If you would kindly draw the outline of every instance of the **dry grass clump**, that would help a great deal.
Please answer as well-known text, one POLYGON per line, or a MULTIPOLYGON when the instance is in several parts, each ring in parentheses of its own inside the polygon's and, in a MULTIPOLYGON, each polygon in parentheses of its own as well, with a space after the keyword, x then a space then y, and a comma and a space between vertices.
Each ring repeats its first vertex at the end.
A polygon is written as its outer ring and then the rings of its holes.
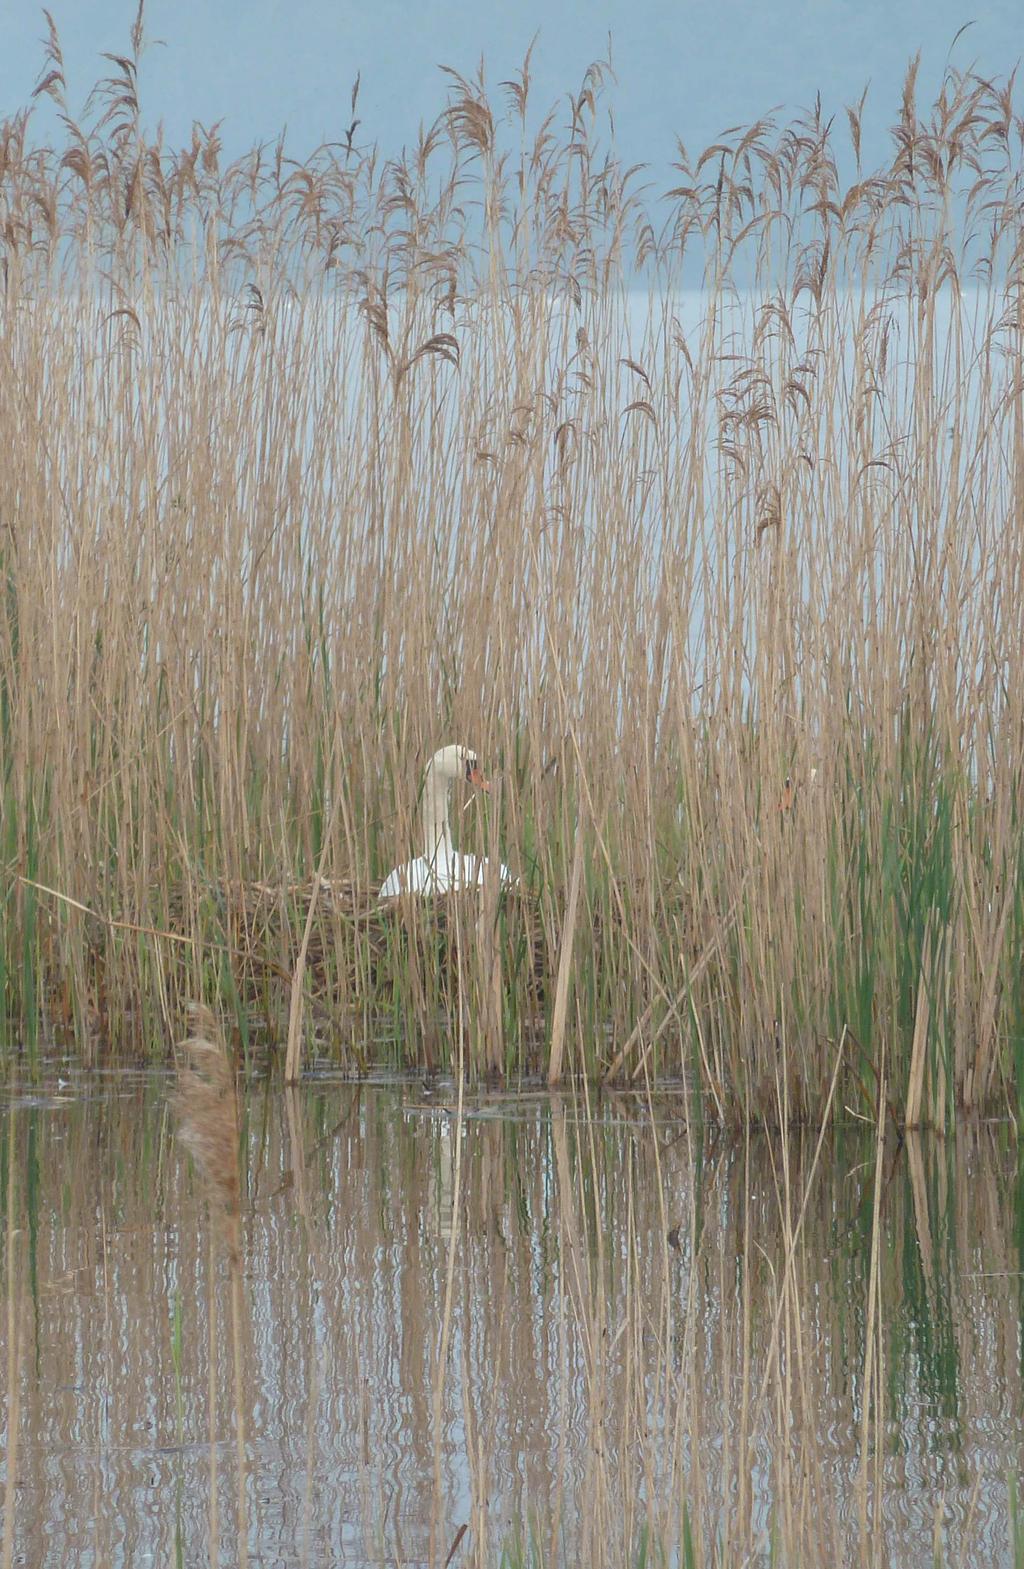
MULTIPOLYGON (((826 1102, 834 1050, 844 1042, 841 1104, 872 1116, 884 1075, 902 1119, 945 1124, 958 1104, 1020 1109, 1024 1074, 1024 710, 1020 687, 1024 320, 1021 130, 1011 86, 949 71, 927 109, 910 72, 886 166, 861 168, 859 109, 842 130, 819 109, 783 127, 765 119, 691 158, 682 148, 667 182, 620 167, 603 116, 604 72, 589 72, 569 121, 535 118, 525 68, 502 110, 480 83, 450 76, 448 102, 415 151, 394 162, 346 141, 298 166, 266 147, 226 165, 215 132, 174 151, 146 134, 136 49, 121 60, 63 146, 34 146, 24 115, 0 131, 5 277, 0 327, 0 708, 3 778, 0 998, 20 1030, 64 1016, 97 1050, 170 1039, 182 997, 224 1001, 245 1044, 259 964, 247 931, 250 889, 351 885, 367 921, 317 909, 309 925, 319 963, 297 980, 339 1022, 332 1049, 345 1060, 455 1061, 455 1033, 470 1031, 472 1066, 545 1069, 553 1030, 557 1073, 696 1075, 714 1116, 815 1115, 826 1102), (471 991, 412 959, 400 915, 375 912, 374 888, 415 844, 422 765, 441 741, 470 738, 501 788, 458 811, 459 843, 505 861, 522 880, 528 919, 504 902, 464 918, 459 937, 471 991)), ((279 900, 277 966, 290 985, 310 906, 299 892, 279 900)), ((61 101, 63 77, 54 38, 42 89, 61 101)))

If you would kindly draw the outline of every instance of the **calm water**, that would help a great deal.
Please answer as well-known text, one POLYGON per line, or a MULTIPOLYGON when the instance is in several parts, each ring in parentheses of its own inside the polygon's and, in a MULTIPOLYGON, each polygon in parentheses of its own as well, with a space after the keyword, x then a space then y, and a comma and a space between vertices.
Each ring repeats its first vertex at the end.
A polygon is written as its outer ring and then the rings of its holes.
POLYGON ((239 1561, 236 1411, 244 1418, 249 1563, 265 1565, 444 1564, 462 1526, 452 1563, 618 1564, 682 1560, 688 1531, 699 1562, 767 1563, 771 1536, 809 1563, 933 1564, 936 1540, 942 1563, 1012 1564, 1010 1498, 1024 1458, 1021 1309, 1024 1176, 1006 1129, 982 1125, 945 1144, 885 1145, 879 1166, 870 1130, 829 1137, 814 1167, 814 1140, 688 1141, 678 1102, 604 1101, 588 1116, 570 1097, 467 1098, 460 1124, 453 1089, 315 1081, 295 1094, 257 1086, 245 1104, 241 1270, 232 1277, 222 1225, 211 1222, 204 1183, 174 1135, 167 1077, 117 1074, 6 1090, 0 1120, 0 1174, 6 1235, 0 1365, 6 1407, 0 1498, 13 1515, 13 1562, 29 1566, 195 1564, 239 1561))

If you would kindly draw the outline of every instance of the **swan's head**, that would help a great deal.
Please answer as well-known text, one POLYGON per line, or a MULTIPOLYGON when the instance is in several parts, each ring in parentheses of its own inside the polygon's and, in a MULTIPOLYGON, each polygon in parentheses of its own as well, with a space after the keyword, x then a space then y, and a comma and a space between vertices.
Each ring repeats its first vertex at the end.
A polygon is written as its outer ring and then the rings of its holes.
POLYGON ((469 783, 486 792, 490 787, 480 768, 477 754, 471 749, 459 744, 451 744, 438 750, 431 759, 428 765, 428 771, 450 783, 458 779, 464 779, 469 783))

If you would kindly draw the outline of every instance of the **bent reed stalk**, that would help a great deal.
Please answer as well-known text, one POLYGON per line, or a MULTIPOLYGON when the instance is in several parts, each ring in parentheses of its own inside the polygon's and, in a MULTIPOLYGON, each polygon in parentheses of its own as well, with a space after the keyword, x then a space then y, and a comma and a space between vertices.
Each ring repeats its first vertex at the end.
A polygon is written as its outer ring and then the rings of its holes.
MULTIPOLYGON (((165 1053, 191 995, 228 1007, 246 1054, 260 1017, 280 1040, 303 935, 307 1018, 323 1050, 356 1069, 381 1058, 431 1067, 453 1062, 452 1020, 467 1019, 469 1069, 545 1070, 560 956, 559 1069, 697 1077, 709 1111, 770 1118, 781 1073, 790 1117, 813 1116, 825 1105, 836 1042, 846 1043, 838 1106, 875 1116, 883 1042, 894 1115, 945 1126, 958 1105, 1019 1111, 1024 1083, 1022 598, 1024 461, 1021 127, 1010 86, 948 71, 933 105, 920 110, 910 70, 886 167, 861 168, 861 108, 840 127, 818 108, 783 127, 766 118, 665 171, 623 169, 605 118, 606 67, 593 66, 567 109, 535 114, 528 61, 499 98, 453 73, 440 117, 403 159, 336 143, 295 164, 279 144, 226 164, 216 130, 175 151, 144 128, 139 26, 61 146, 34 143, 27 112, 0 129, 0 580, 0 739, 2 758, 0 989, 9 1051, 36 1028, 73 1030, 83 1051, 165 1053), (523 885, 488 914, 437 903, 384 913, 373 900, 381 875, 415 847, 422 765, 441 742, 466 739, 501 782, 500 804, 472 801, 457 816, 459 846, 506 860, 523 885), (577 908, 566 932, 567 893, 576 845, 583 846, 577 908)), ((52 31, 40 89, 66 111, 60 42, 52 31)))

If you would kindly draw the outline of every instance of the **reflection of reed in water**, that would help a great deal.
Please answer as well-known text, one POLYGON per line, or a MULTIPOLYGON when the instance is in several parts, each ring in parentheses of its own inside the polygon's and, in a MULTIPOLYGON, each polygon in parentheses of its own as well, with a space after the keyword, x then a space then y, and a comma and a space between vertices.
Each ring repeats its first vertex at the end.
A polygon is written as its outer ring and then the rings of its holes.
MULTIPOLYGON (((221 1222, 219 1228, 225 1240, 231 1276, 231 1318, 237 1465, 238 1563, 247 1565, 248 1521, 246 1499, 246 1423, 243 1379, 238 1095, 234 1072, 221 1030, 210 1009, 194 1003, 189 1006, 191 1033, 181 1044, 174 1108, 178 1118, 178 1134, 206 1179, 211 1209, 221 1222)), ((217 1357, 216 1308, 213 1262, 214 1239, 212 1231, 210 1248, 209 1333, 210 1528, 211 1562, 216 1562, 219 1537, 217 1471, 216 1361, 217 1357)))
MULTIPOLYGON (((182 1479, 183 1562, 237 1564, 233 1408, 247 1417, 250 1539, 266 1564, 428 1564, 435 1475, 437 1353, 455 1237, 451 1322, 442 1393, 441 1496, 433 1569, 442 1569, 459 1527, 469 1521, 451 1569, 530 1565, 618 1569, 625 1563, 762 1564, 805 1565, 920 1564, 941 1506, 942 1566, 1011 1563, 1008 1477, 1017 1485, 1024 1405, 1020 1343, 1020 1160, 1005 1128, 965 1124, 949 1139, 887 1140, 879 1175, 877 1135, 854 1122, 817 1137, 688 1138, 674 1102, 608 1095, 589 1117, 583 1099, 464 1097, 459 1210, 454 1210, 454 1120, 447 1110, 409 1104, 415 1088, 310 1080, 289 1096, 255 1087, 247 1107, 239 1077, 244 1401, 232 1391, 231 1276, 222 1242, 203 1218, 207 1183, 179 1140, 165 1148, 163 1080, 108 1094, 18 1113, 15 1315, 23 1326, 13 1559, 39 1565, 90 1536, 95 1563, 172 1563, 176 1476, 182 1479), (167 1288, 181 1293, 185 1450, 176 1445, 167 1288), (218 1554, 211 1543, 207 1432, 217 1433, 221 1523, 218 1554), (30 1164, 31 1115, 50 1122, 49 1158, 30 1164), (31 1227, 38 1238, 38 1309, 31 1299, 31 1227), (206 1385, 215 1347, 217 1420, 206 1385)), ((7 1315, 0 1307, 0 1370, 8 1372, 7 1315)))
POLYGON ((22 1274, 20 1263, 19 1231, 15 1222, 16 1210, 15 1119, 12 1113, 7 1130, 6 1213, 6 1247, 7 1393, 4 1405, 5 1472, 3 1496, 3 1525, 0 1534, 3 1569, 9 1569, 13 1562, 15 1516, 18 1474, 19 1417, 23 1331, 23 1318, 21 1294, 22 1274))

